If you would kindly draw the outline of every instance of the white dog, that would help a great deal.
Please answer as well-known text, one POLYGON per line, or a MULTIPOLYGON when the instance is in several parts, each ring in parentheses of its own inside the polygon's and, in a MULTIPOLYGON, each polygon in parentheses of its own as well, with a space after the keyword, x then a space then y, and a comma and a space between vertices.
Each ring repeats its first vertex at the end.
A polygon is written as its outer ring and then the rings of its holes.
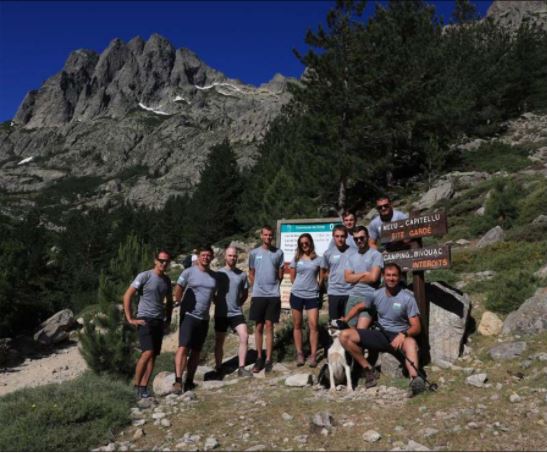
POLYGON ((353 364, 353 360, 349 365, 346 359, 346 353, 340 342, 338 337, 341 331, 333 328, 329 328, 328 331, 333 340, 332 345, 328 348, 327 359, 329 372, 330 386, 330 391, 335 393, 337 384, 342 384, 344 375, 345 372, 347 386, 347 391, 352 392, 351 368, 353 364))

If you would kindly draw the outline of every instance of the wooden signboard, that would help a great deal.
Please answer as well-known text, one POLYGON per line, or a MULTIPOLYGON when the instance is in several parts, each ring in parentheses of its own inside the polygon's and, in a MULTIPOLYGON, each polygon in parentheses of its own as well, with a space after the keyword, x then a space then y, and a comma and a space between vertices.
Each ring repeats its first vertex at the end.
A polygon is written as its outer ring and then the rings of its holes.
POLYGON ((445 211, 438 211, 417 216, 413 216, 406 219, 387 223, 381 226, 381 242, 387 242, 400 241, 412 239, 416 239, 429 236, 440 236, 447 233, 447 217, 445 211))
POLYGON ((419 271, 450 268, 451 262, 450 246, 444 246, 432 246, 392 252, 386 252, 383 254, 384 258, 384 263, 394 262, 400 266, 403 271, 419 271))

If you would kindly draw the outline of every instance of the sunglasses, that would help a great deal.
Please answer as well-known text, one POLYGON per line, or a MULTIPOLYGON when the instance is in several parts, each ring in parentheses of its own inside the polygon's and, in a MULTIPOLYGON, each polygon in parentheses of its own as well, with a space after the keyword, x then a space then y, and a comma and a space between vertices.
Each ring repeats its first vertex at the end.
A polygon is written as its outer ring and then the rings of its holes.
POLYGON ((366 241, 367 239, 367 237, 365 236, 354 236, 354 240, 357 241, 366 241))
POLYGON ((310 246, 311 244, 310 242, 304 241, 306 242, 301 242, 300 245, 302 246, 306 245, 310 246))
POLYGON ((387 209, 391 206, 389 204, 385 204, 383 205, 379 205, 375 208, 378 210, 387 209))
POLYGON ((161 259, 157 258, 157 261, 161 264, 167 264, 171 261, 168 259, 161 259))

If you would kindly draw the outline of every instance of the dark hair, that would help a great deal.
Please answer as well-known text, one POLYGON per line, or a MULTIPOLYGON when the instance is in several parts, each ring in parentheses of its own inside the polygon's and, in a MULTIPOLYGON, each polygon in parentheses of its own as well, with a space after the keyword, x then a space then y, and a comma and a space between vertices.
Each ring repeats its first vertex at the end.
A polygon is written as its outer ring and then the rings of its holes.
POLYGON ((333 236, 335 232, 338 231, 342 231, 346 236, 346 237, 348 236, 348 232, 346 227, 343 225, 338 224, 336 225, 335 225, 332 231, 333 236))
POLYGON ((387 268, 396 268, 398 271, 399 276, 401 276, 402 272, 402 270, 400 266, 396 263, 394 262, 390 262, 386 264, 385 265, 383 271, 384 273, 387 268))
POLYGON ((199 246, 197 249, 197 253, 198 255, 203 252, 209 252, 213 254, 215 253, 210 245, 202 245, 204 246, 199 246))
POLYGON ((169 258, 167 259, 171 260, 172 259, 172 255, 167 251, 163 249, 160 249, 155 255, 155 259, 159 259, 159 255, 161 254, 165 254, 168 255, 169 258))
POLYGON ((310 243, 310 259, 314 259, 318 256, 315 252, 315 248, 314 243, 312 236, 308 233, 303 233, 298 237, 297 244, 297 250, 295 256, 295 262, 298 262, 304 253, 302 248, 300 242, 302 238, 306 238, 309 239, 310 243))
POLYGON ((376 197, 376 201, 382 200, 384 199, 388 200, 389 203, 391 203, 391 200, 389 196, 385 194, 383 194, 381 195, 376 197))
POLYGON ((273 228, 269 225, 268 224, 264 224, 261 228, 261 233, 263 229, 264 230, 267 230, 273 232, 273 228))
POLYGON ((362 225, 357 225, 354 230, 353 233, 354 234, 363 231, 366 233, 367 237, 369 237, 370 236, 367 227, 366 227, 362 225))
POLYGON ((344 210, 342 214, 342 218, 343 218, 349 215, 353 215, 357 220, 357 216, 354 210, 353 210, 348 209, 344 210))

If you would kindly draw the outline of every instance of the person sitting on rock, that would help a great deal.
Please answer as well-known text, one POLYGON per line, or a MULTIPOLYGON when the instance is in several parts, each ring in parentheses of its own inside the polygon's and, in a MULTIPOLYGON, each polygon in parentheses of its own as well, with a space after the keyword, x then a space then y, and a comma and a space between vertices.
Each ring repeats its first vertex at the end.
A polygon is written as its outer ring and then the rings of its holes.
POLYGON ((137 327, 140 344, 142 352, 136 366, 134 384, 138 398, 145 398, 150 396, 147 386, 154 367, 156 357, 160 354, 164 332, 170 327, 173 303, 171 282, 165 272, 171 260, 170 254, 164 250, 155 255, 154 268, 139 274, 127 289, 123 297, 123 304, 125 316, 128 323, 137 327), (131 300, 136 293, 140 294, 136 318, 133 318, 131 311, 131 300), (165 298, 167 302, 166 305, 162 304, 165 298))
POLYGON ((401 269, 396 263, 387 263, 384 269, 384 282, 385 286, 375 291, 373 298, 369 303, 362 302, 355 305, 341 321, 348 322, 359 313, 366 310, 375 310, 378 320, 378 330, 360 329, 349 328, 342 331, 339 338, 342 345, 364 370, 365 384, 369 388, 376 384, 376 379, 371 366, 364 356, 364 349, 380 352, 389 352, 397 356, 402 351, 410 378, 410 389, 413 396, 425 390, 425 381, 418 373, 419 366, 418 355, 418 346, 415 338, 421 333, 420 314, 416 301, 412 292, 403 288, 400 282, 401 278, 401 269))
POLYGON ((218 288, 215 304, 215 353, 216 371, 218 375, 222 375, 222 364, 224 343, 228 326, 239 335, 239 342, 238 357, 239 361, 238 376, 243 377, 253 376, 250 370, 244 369, 248 347, 248 333, 246 321, 242 311, 242 306, 247 299, 249 286, 246 273, 237 268, 238 253, 235 247, 229 246, 225 251, 225 266, 217 272, 218 288))
POLYGON ((175 300, 180 304, 179 345, 175 357, 175 382, 173 386, 174 393, 180 393, 194 388, 195 384, 193 380, 198 365, 200 353, 208 332, 209 318, 209 310, 217 288, 217 275, 209 267, 213 257, 213 249, 209 246, 198 249, 198 256, 197 265, 192 266, 182 272, 175 287, 175 300), (182 376, 185 368, 187 372, 184 387, 182 383, 182 376))

